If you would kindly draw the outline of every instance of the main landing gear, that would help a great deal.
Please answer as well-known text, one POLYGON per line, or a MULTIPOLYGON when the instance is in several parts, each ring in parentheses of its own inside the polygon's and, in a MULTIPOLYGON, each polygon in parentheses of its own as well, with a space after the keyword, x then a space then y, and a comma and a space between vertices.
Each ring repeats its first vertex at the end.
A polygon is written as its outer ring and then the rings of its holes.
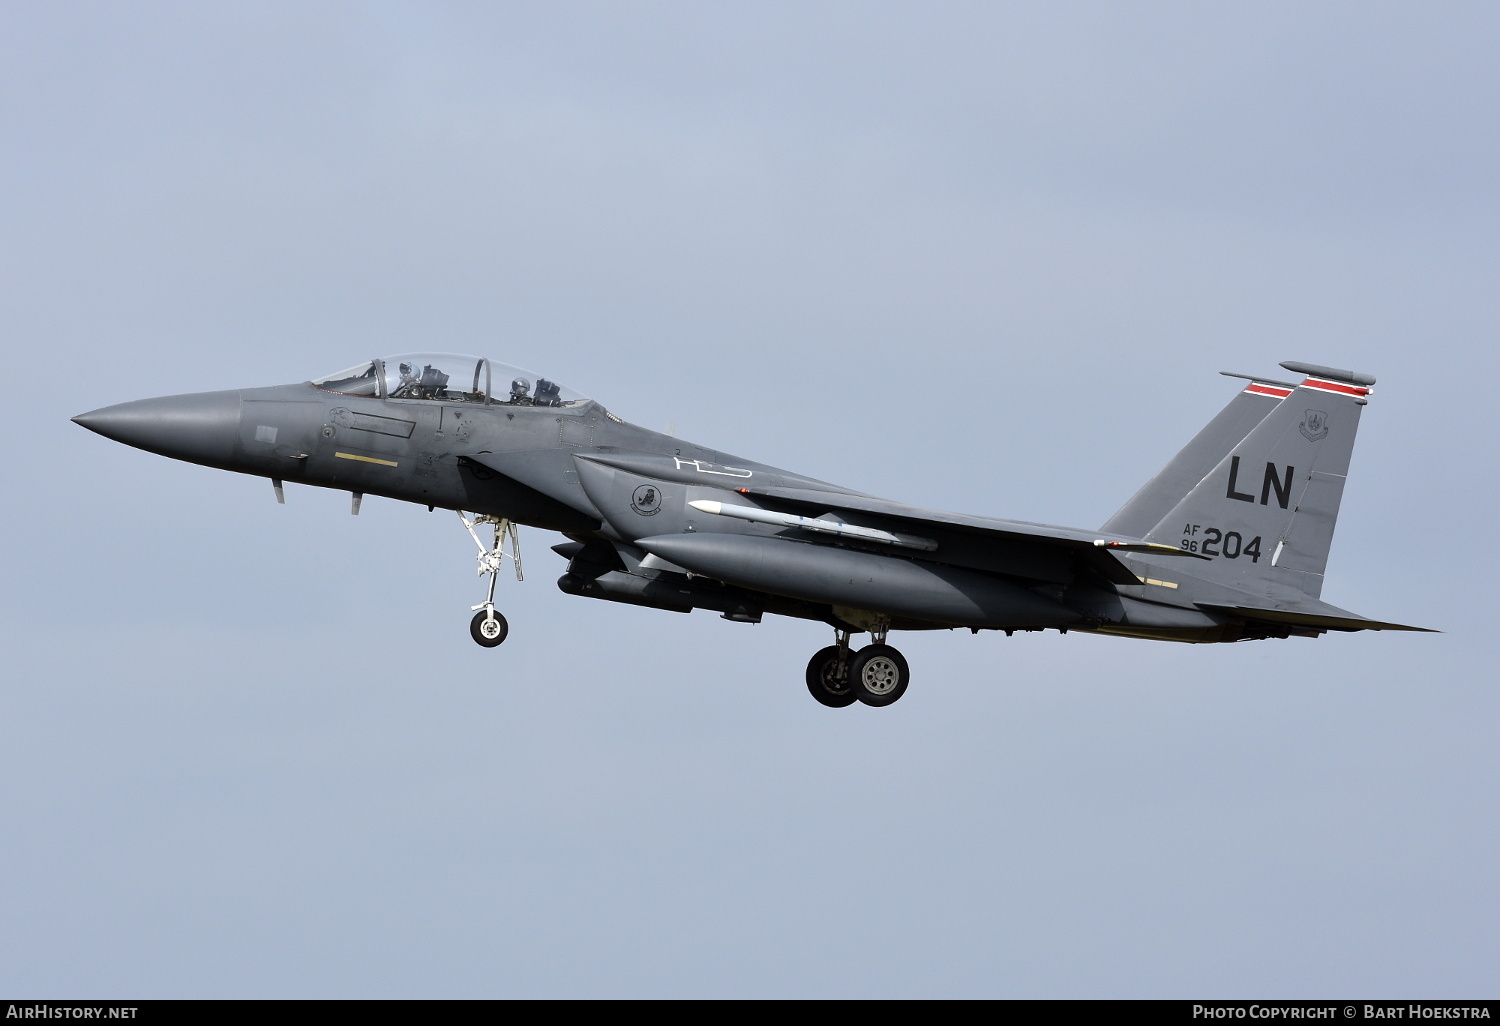
POLYGON ((518 529, 513 521, 481 514, 471 521, 459 510, 458 515, 480 550, 477 559, 479 576, 490 576, 485 602, 470 608, 476 612, 470 623, 470 633, 475 643, 488 648, 497 647, 505 641, 508 634, 508 622, 494 607, 494 595, 499 573, 505 556, 509 555, 514 565, 517 581, 523 581, 518 529), (475 528, 486 524, 493 526, 493 543, 488 549, 480 539, 475 528), (504 552, 504 542, 508 536, 511 543, 511 552, 504 552))
POLYGON ((900 652, 885 643, 887 628, 882 625, 871 630, 873 643, 855 651, 850 649, 850 631, 836 630, 836 644, 820 650, 812 658, 807 667, 806 680, 809 691, 815 700, 826 706, 837 708, 847 707, 857 701, 870 706, 886 706, 894 703, 905 693, 910 677, 908 664, 900 652))

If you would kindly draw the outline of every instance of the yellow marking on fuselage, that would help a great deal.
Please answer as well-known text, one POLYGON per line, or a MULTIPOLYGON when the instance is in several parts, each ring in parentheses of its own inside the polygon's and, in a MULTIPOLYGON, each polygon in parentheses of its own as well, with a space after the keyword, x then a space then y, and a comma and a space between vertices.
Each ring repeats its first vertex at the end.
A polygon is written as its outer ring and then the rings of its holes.
POLYGON ((393 461, 338 451, 334 453, 334 457, 381 465, 391 467, 397 467, 398 463, 393 461))
POLYGON ((1159 586, 1174 589, 1180 587, 1177 583, 1158 580, 1138 576, 1138 580, 1144 584, 1159 586))

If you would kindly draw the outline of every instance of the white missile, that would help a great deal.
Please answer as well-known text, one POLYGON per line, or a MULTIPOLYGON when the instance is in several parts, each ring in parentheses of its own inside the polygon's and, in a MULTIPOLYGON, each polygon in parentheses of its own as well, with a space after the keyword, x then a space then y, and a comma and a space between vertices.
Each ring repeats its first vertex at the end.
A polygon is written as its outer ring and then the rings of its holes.
POLYGON ((938 549, 937 541, 926 538, 853 525, 834 520, 811 518, 752 507, 709 500, 699 500, 688 503, 691 507, 705 513, 776 526, 795 528, 856 539, 862 541, 929 552, 938 549))

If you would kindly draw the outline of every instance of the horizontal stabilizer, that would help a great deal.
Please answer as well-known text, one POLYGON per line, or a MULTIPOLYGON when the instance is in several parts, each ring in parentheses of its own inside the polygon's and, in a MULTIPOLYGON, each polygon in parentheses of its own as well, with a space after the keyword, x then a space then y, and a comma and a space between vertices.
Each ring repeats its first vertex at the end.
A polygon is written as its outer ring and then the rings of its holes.
POLYGON ((1322 613, 1250 606, 1198 603, 1199 608, 1227 614, 1239 618, 1271 623, 1338 631, 1389 630, 1439 633, 1432 629, 1367 619, 1352 615, 1344 616, 1322 613))

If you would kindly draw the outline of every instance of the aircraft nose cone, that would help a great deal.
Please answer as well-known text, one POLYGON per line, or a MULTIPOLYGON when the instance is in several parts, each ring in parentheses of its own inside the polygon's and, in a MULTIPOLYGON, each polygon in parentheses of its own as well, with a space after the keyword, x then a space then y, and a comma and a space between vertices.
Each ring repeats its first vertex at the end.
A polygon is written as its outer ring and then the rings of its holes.
POLYGON ((230 462, 238 439, 240 418, 240 393, 236 390, 161 397, 118 404, 74 416, 72 421, 110 439, 165 456, 212 466, 227 466, 230 462))

